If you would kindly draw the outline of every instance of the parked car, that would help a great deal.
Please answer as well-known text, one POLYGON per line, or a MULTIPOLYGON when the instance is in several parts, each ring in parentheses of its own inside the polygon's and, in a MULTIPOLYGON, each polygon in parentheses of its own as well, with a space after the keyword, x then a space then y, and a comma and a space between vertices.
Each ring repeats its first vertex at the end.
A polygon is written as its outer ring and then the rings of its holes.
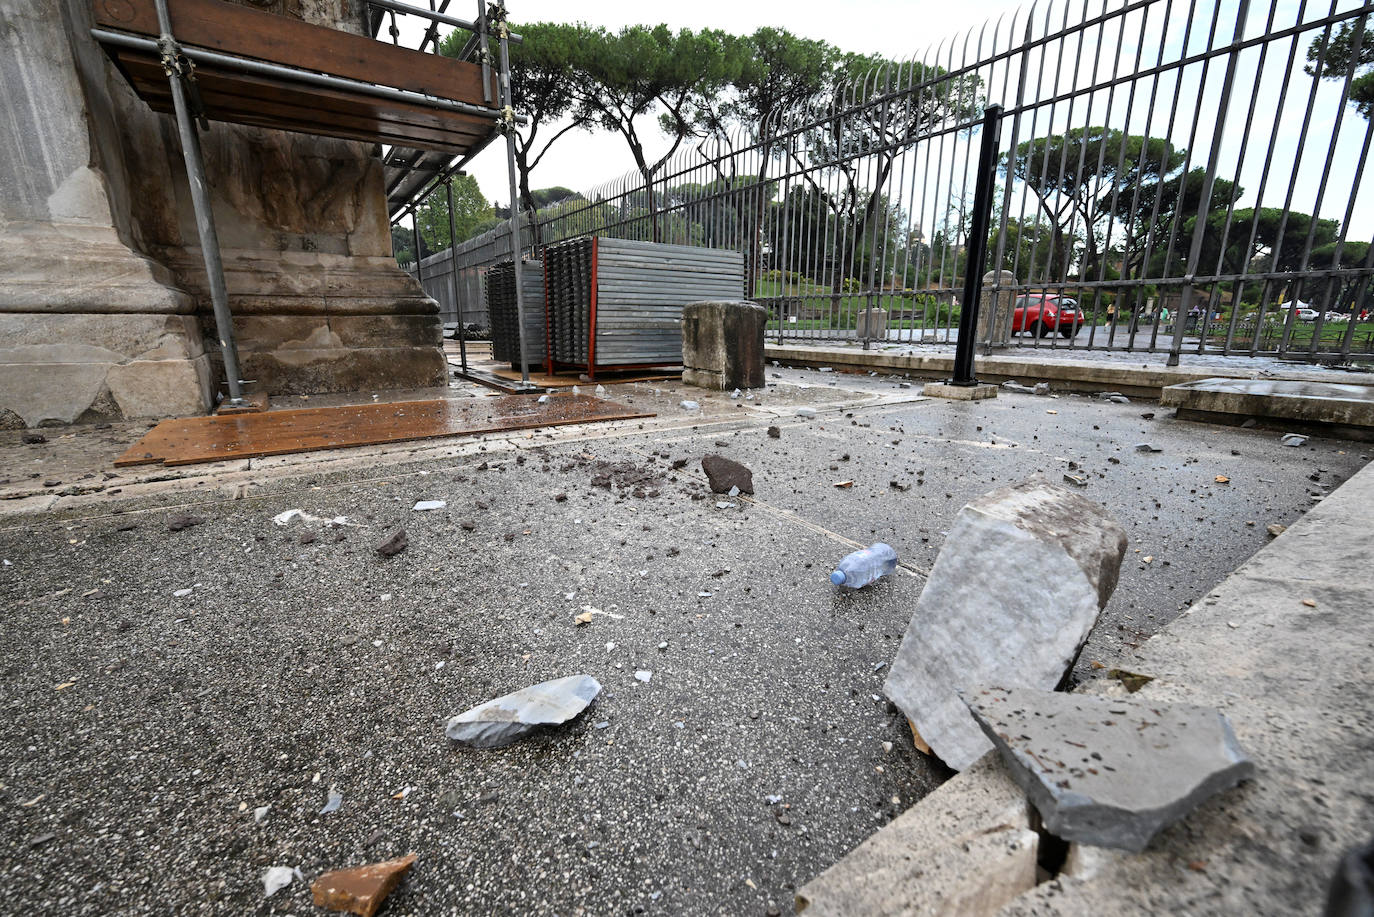
POLYGON ((1084 320, 1076 301, 1070 298, 1049 294, 1031 294, 1017 298, 1015 305, 1012 326, 1012 332, 1029 332, 1037 337, 1044 337, 1056 331, 1066 338, 1073 337, 1084 320))
POLYGON ((1350 316, 1344 313, 1332 311, 1328 311, 1324 313, 1324 322, 1344 322, 1348 321, 1350 316))
POLYGON ((1315 321, 1319 315, 1318 311, 1310 308, 1301 308, 1295 310, 1296 317, 1301 321, 1315 321))

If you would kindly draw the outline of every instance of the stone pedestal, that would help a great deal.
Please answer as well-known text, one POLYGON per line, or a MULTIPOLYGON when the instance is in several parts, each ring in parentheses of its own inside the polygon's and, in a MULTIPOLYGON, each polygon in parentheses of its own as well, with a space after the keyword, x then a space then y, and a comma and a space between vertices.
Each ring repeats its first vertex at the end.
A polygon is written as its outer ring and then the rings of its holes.
POLYGON ((888 323, 888 314, 886 310, 878 308, 871 308, 859 312, 857 316, 856 331, 857 337, 862 340, 882 340, 886 338, 888 323))
POLYGON ((721 390, 761 388, 764 384, 764 335, 768 312, 764 307, 748 301, 705 301, 686 305, 683 314, 683 382, 700 387, 721 390))
POLYGON ((1004 347, 1010 344, 1015 296, 1012 289, 1015 283, 1015 274, 1004 270, 985 273, 982 279, 982 288, 975 340, 980 344, 988 344, 994 347, 1004 347), (1001 286, 1001 291, 994 293, 993 285, 1001 286))
MULTIPOLYGON (((170 116, 155 114, 135 96, 90 37, 89 0, 0 0, 0 122, 10 126, 0 133, 0 426, 23 426, 193 414, 212 407, 223 373, 181 153, 170 116)), ((214 123, 201 139, 245 377, 259 381, 248 390, 290 393, 407 388, 444 384, 446 373, 437 306, 393 261, 380 162, 370 145, 214 123)), ((253 0, 252 5, 350 31, 362 31, 358 7, 344 0, 253 0)))

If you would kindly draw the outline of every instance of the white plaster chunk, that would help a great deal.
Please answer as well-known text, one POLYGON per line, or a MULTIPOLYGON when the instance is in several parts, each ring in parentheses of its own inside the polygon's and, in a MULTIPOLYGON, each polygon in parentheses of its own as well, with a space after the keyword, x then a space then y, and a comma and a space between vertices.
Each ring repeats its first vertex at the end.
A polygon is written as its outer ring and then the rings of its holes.
POLYGON ((995 490, 965 506, 957 516, 916 607, 885 684, 885 693, 908 717, 934 752, 952 768, 963 770, 993 747, 957 694, 961 689, 987 683, 1053 689, 1073 662, 1115 587, 1127 536, 1100 505, 1037 476, 1019 484, 995 490))

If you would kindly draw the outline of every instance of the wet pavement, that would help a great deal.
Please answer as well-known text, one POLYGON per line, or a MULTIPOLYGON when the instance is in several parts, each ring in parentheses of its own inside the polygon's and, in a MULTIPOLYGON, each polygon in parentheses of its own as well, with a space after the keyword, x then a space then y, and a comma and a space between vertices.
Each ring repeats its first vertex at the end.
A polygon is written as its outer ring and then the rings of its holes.
POLYGON ((309 913, 308 881, 324 870, 415 852, 420 858, 389 908, 415 914, 790 913, 792 892, 944 779, 942 771, 914 752, 906 725, 881 696, 882 679, 954 513, 970 498, 1036 471, 1086 478, 1082 493, 1107 505, 1131 538, 1120 584, 1081 658, 1080 671, 1140 641, 1208 591, 1267 540, 1266 525, 1288 523, 1367 461, 1370 446, 1314 437, 1302 449, 1279 446, 1277 432, 1178 423, 1153 404, 1007 394, 982 402, 922 401, 896 380, 770 368, 769 388, 750 401, 668 385, 610 386, 607 397, 660 415, 644 421, 487 437, 483 441, 254 460, 153 478, 120 477, 120 492, 56 493, 109 473, 99 460, 147 427, 115 428, 28 447, 2 433, 3 468, 37 467, 57 482, 45 497, 12 470, 10 513, 0 517, 0 636, 7 647, 0 698, 13 724, 0 741, 0 859, 11 907, 30 913, 309 913), (578 671, 601 680, 605 691, 577 721, 500 750, 462 751, 443 737, 444 719, 490 697, 578 671), (825 576, 854 542, 892 543, 907 568, 857 594, 835 590, 825 576), (754 500, 709 495, 699 461, 714 452, 753 468, 754 500), (271 865, 298 866, 307 878, 264 900, 260 875, 271 865), (388 559, 372 549, 400 524, 410 547, 388 559), (204 520, 174 533, 167 524, 179 513, 204 520), (331 787, 344 799, 337 812, 321 814, 331 787), (416 500, 447 500, 443 510, 413 512, 416 500), (320 519, 273 523, 288 508, 320 519))

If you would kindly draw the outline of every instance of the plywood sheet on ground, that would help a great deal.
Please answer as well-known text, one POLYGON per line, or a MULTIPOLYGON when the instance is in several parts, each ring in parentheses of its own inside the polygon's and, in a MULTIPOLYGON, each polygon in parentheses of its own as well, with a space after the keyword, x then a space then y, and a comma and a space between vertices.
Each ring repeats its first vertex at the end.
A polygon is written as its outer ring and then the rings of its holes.
POLYGON ((652 413, 632 412, 613 402, 584 395, 554 394, 543 403, 529 395, 465 399, 445 399, 288 410, 265 413, 171 419, 158 424, 114 462, 118 466, 160 463, 178 465, 335 449, 441 437, 466 436, 503 431, 646 417, 652 413))

